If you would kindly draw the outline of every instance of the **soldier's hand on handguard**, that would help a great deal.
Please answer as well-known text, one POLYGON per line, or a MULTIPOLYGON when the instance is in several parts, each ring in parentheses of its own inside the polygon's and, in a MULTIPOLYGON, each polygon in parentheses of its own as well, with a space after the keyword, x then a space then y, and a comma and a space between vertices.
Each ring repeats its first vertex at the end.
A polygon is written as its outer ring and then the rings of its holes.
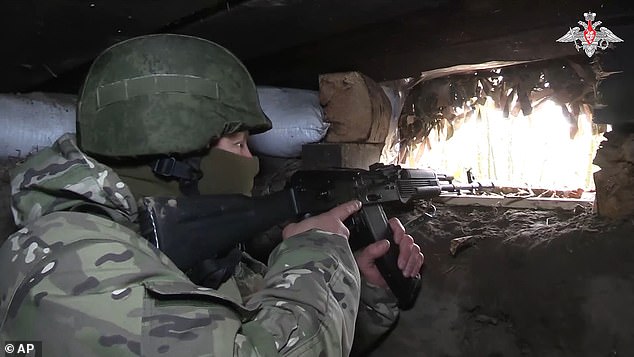
MULTIPOLYGON (((421 252, 420 248, 414 241, 411 235, 407 234, 401 222, 396 218, 391 218, 388 222, 394 234, 393 237, 394 242, 399 246, 399 255, 397 264, 405 277, 414 277, 419 273, 424 261, 424 256, 421 252)), ((388 286, 375 264, 375 260, 388 252, 389 244, 388 240, 381 240, 369 245, 354 255, 361 274, 367 282, 387 289, 388 286)))
POLYGON ((361 201, 353 200, 335 207, 329 211, 323 213, 303 220, 297 223, 292 223, 288 225, 283 229, 282 234, 283 240, 298 234, 312 229, 316 229, 341 235, 347 239, 349 236, 349 231, 343 222, 345 220, 351 215, 356 212, 361 208, 361 201))

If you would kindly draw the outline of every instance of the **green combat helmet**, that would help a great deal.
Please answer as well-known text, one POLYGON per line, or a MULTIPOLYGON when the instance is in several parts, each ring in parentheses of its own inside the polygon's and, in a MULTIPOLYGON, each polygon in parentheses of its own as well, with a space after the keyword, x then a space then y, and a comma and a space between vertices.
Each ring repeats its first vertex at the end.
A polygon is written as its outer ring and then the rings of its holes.
POLYGON ((90 68, 80 93, 77 111, 77 128, 79 144, 84 151, 108 157, 125 157, 149 155, 178 155, 203 149, 213 140, 223 135, 245 130, 253 134, 271 129, 271 123, 260 107, 254 82, 243 64, 226 49, 205 39, 175 34, 158 34, 133 38, 116 44, 100 54, 90 68))

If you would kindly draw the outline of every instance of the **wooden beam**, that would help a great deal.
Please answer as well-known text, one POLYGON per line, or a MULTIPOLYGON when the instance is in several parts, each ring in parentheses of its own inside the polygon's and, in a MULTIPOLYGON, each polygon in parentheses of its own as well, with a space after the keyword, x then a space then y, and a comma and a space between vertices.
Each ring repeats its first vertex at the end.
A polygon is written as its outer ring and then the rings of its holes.
MULTIPOLYGON (((246 63, 259 83, 309 88, 316 88, 318 76, 323 73, 348 71, 352 70, 361 72, 379 82, 411 77, 417 78, 422 72, 456 66, 475 65, 514 62, 530 62, 574 55, 578 53, 571 45, 555 42, 561 31, 560 27, 548 28, 510 34, 502 37, 453 44, 444 46, 431 45, 427 47, 421 45, 403 46, 388 44, 376 44, 365 47, 353 46, 348 50, 349 45, 337 46, 322 44, 317 48, 297 50, 300 52, 285 51, 281 57, 275 56, 246 63)), ((404 37, 412 34, 402 33, 404 37)))
MULTIPOLYGON (((537 61, 573 55, 578 53, 571 44, 556 42, 571 26, 575 26, 588 8, 600 5, 592 1, 580 1, 574 4, 553 2, 526 3, 490 0, 471 7, 463 3, 464 8, 441 7, 430 11, 414 12, 402 17, 360 28, 289 49, 273 55, 249 59, 247 65, 259 83, 316 88, 318 74, 332 72, 359 71, 379 82, 409 77, 417 77, 421 72, 460 65, 480 64, 492 61, 537 61)), ((617 4, 601 8, 600 17, 606 26, 620 22, 633 22, 634 11, 617 4)))
POLYGON ((0 10, 0 30, 3 34, 2 51, 0 58, 0 92, 30 91, 41 84, 61 80, 76 68, 83 69, 77 76, 80 84, 91 60, 107 47, 122 40, 135 36, 159 32, 169 24, 206 9, 224 10, 225 0, 195 0, 174 3, 166 0, 148 1, 65 1, 57 0, 45 1, 25 0, 23 1, 3 1, 0 10))

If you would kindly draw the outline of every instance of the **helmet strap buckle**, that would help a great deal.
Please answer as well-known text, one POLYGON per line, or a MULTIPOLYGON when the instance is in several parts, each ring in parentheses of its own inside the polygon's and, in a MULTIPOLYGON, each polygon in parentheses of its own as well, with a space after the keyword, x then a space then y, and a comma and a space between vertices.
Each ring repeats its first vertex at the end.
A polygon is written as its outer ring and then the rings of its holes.
POLYGON ((174 178, 178 180, 181 192, 187 196, 195 195, 199 195, 198 186, 198 182, 202 176, 202 172, 200 170, 200 158, 191 158, 181 162, 174 157, 167 157, 156 160, 150 164, 153 172, 158 176, 166 178, 174 178))
POLYGON ((152 166, 152 171, 157 175, 165 177, 172 177, 174 173, 177 160, 173 157, 169 157, 167 158, 163 158, 156 160, 152 166))
POLYGON ((173 157, 169 157, 158 159, 150 164, 152 170, 156 175, 168 178, 175 178, 183 180, 198 181, 202 175, 199 168, 194 166, 188 161, 180 161, 173 157))

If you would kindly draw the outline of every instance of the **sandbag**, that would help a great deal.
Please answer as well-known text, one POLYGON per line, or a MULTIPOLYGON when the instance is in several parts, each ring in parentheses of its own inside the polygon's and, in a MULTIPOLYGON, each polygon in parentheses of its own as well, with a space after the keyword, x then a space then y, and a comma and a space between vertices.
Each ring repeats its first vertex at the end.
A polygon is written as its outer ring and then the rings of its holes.
POLYGON ((388 134, 392 112, 392 105, 381 87, 369 77, 359 72, 344 72, 323 74, 319 76, 319 84, 320 102, 324 111, 324 120, 331 124, 330 128, 325 139, 326 142, 341 142, 374 143, 383 144, 388 134))
MULTIPOLYGON (((52 93, 31 93, 27 94, 0 94, 0 128, 1 126, 0 154, 4 158, 9 156, 22 157, 43 147, 50 146, 58 137, 67 132, 75 132, 76 96, 72 95, 52 93)), ((278 157, 300 157, 302 145, 321 141, 326 134, 329 125, 323 121, 323 116, 318 91, 260 86, 257 91, 263 110, 273 122, 273 128, 265 133, 252 136, 249 141, 250 148, 256 153, 278 157)))
POLYGON ((26 94, 0 94, 0 143, 0 154, 2 158, 13 157, 21 158, 44 147, 48 147, 62 134, 75 131, 75 110, 76 96, 64 94, 34 92, 26 94))
POLYGON ((254 135, 249 138, 249 147, 254 153, 277 157, 284 157, 288 158, 301 156, 302 145, 317 142, 323 139, 327 132, 329 125, 323 121, 323 113, 319 101, 319 92, 309 90, 263 86, 258 86, 257 89, 260 102, 264 112, 271 120, 273 125, 271 130, 261 134, 254 135))

